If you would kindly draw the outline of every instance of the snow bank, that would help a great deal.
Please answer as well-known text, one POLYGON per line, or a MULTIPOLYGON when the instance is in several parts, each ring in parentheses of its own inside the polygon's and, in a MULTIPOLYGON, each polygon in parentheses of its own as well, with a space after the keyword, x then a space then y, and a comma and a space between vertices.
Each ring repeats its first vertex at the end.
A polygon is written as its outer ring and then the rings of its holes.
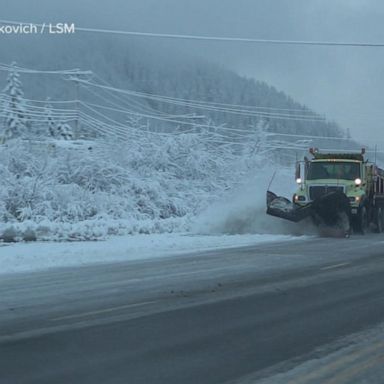
POLYGON ((199 251, 243 246, 275 241, 287 241, 295 238, 291 236, 270 235, 204 236, 180 234, 159 234, 157 235, 132 235, 111 238, 105 241, 89 242, 43 242, 4 244, 0 245, 0 274, 4 274, 43 270, 51 268, 77 266, 101 263, 107 263, 163 257, 199 251))

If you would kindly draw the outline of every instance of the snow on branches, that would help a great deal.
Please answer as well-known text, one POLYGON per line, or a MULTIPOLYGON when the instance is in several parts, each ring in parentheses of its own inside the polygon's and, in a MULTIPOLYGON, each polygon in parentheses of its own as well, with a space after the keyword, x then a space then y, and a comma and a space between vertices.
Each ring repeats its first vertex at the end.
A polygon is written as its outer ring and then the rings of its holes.
POLYGON ((19 73, 17 72, 16 63, 13 62, 7 80, 7 84, 3 91, 5 97, 2 105, 3 127, 3 131, 2 135, 4 140, 20 136, 26 131, 28 124, 29 126, 25 108, 25 102, 23 98, 24 94, 22 88, 22 84, 19 78, 19 73))
POLYGON ((152 132, 144 132, 132 142, 109 139, 90 141, 42 141, 38 145, 22 139, 15 139, 0 147, 0 175, 3 187, 0 191, 0 240, 14 228, 14 239, 23 239, 25 233, 38 239, 56 239, 60 240, 97 238, 110 234, 164 232, 187 229, 188 224, 192 218, 239 181, 249 169, 249 163, 243 161, 243 157, 229 146, 213 142, 211 134, 197 133, 187 133, 175 135, 162 135, 152 132))

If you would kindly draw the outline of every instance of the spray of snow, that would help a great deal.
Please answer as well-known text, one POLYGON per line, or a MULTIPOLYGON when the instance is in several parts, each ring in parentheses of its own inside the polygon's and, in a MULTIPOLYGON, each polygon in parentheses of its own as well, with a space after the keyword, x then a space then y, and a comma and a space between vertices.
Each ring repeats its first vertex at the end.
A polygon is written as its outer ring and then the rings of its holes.
POLYGON ((289 198, 294 193, 295 187, 293 180, 292 170, 283 168, 275 169, 269 167, 259 171, 248 180, 232 190, 221 199, 209 207, 196 218, 191 230, 197 233, 212 234, 224 233, 227 234, 242 234, 246 233, 269 234, 290 234, 295 235, 312 234, 316 231, 309 223, 299 224, 290 222, 277 218, 266 215, 266 192, 268 188, 277 194, 289 198))

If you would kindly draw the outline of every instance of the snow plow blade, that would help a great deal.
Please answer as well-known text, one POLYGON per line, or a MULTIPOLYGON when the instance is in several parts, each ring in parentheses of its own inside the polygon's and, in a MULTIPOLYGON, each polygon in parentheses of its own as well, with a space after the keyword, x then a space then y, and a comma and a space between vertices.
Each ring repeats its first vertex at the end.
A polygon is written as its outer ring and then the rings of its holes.
POLYGON ((271 191, 267 191, 267 214, 294 222, 298 222, 312 215, 311 206, 312 204, 302 207, 294 204, 285 197, 278 196, 271 191))
POLYGON ((330 192, 313 201, 311 208, 312 212, 312 217, 315 223, 319 226, 323 226, 344 228, 345 230, 349 230, 350 223, 351 219, 351 210, 349 200, 345 194, 341 192, 330 192))
MULTIPOLYGON (((298 222, 308 217, 312 218, 316 225, 320 226, 324 225, 329 227, 336 226, 340 226, 340 222, 350 218, 350 206, 349 201, 345 194, 341 192, 331 192, 322 196, 305 206, 300 206, 293 203, 284 197, 278 196, 271 191, 267 191, 267 214, 294 222, 298 222)), ((343 222, 343 228, 345 225, 343 222)))

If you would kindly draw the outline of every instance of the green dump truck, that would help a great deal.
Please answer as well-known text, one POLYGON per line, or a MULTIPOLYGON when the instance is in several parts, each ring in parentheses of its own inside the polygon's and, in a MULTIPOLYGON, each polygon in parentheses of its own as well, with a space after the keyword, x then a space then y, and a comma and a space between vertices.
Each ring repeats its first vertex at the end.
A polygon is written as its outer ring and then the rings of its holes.
POLYGON ((296 222, 309 218, 317 225, 323 227, 334 227, 341 228, 347 236, 352 231, 364 234, 370 228, 381 233, 384 229, 384 171, 364 158, 365 152, 364 148, 360 153, 322 153, 315 148, 311 148, 309 152, 312 158, 297 162, 295 176, 298 188, 291 201, 283 197, 276 196, 273 192, 267 190, 267 210, 268 214, 296 222))

